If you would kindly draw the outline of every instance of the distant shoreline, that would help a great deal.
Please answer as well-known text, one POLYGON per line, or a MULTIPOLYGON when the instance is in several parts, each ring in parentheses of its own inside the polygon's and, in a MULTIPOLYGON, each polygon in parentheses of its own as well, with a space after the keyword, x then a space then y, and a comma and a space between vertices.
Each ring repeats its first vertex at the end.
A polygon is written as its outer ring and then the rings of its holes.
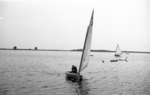
MULTIPOLYGON (((34 51, 67 51, 76 52, 80 52, 83 50, 81 49, 76 49, 68 50, 54 49, 16 49, 4 48, 0 48, 0 50, 21 50, 34 51)), ((128 53, 146 53, 150 54, 150 52, 146 51, 123 51, 121 52, 128 53)), ((116 51, 108 50, 90 50, 93 52, 108 52, 112 53, 116 51)))

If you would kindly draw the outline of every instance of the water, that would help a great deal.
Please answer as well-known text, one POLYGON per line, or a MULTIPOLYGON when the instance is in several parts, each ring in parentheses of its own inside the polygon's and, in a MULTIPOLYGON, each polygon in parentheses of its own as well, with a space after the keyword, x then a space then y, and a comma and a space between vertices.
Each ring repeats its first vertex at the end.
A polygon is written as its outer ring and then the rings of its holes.
POLYGON ((108 61, 113 58, 113 53, 91 53, 95 56, 91 56, 90 62, 89 66, 81 74, 85 77, 81 83, 74 83, 65 80, 65 72, 70 70, 72 64, 79 65, 81 54, 80 52, 76 52, 48 51, 22 51, 4 50, 0 50, 0 95, 150 95, 150 54, 128 54, 128 62, 122 62, 124 61, 110 63, 112 62, 108 61), (103 64, 102 60, 106 61, 103 64))

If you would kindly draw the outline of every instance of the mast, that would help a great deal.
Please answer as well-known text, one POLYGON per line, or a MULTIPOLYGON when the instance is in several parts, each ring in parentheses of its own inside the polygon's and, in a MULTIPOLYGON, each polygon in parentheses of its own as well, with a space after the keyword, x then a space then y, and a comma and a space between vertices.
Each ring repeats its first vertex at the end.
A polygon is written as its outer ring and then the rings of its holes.
POLYGON ((90 49, 91 48, 91 39, 92 39, 92 28, 93 28, 93 15, 94 15, 94 9, 93 8, 92 15, 91 16, 90 22, 87 29, 87 33, 86 33, 85 41, 84 41, 84 46, 83 45, 82 56, 81 55, 80 66, 79 66, 79 71, 78 72, 80 74, 80 73, 83 69, 85 69, 87 66, 88 65, 88 59, 89 59, 88 57, 89 57, 89 54, 91 50, 90 49), (84 66, 84 63, 86 63, 85 66, 84 66), (86 61, 87 61, 87 62, 86 61), (83 66, 84 66, 84 67, 83 66))

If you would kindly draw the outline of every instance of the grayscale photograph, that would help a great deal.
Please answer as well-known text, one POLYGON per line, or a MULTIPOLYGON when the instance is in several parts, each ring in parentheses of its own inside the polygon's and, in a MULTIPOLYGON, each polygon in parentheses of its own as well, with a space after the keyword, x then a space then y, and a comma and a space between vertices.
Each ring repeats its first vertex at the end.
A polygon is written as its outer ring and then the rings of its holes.
POLYGON ((150 95, 150 0, 0 0, 0 95, 150 95))

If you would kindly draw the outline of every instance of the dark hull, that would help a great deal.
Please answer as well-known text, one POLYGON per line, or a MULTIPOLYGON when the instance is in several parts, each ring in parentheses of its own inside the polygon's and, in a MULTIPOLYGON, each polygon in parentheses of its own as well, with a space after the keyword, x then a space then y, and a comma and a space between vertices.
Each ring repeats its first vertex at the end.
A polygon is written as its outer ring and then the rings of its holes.
POLYGON ((123 59, 119 58, 120 59, 114 59, 110 60, 110 62, 114 62, 123 61, 128 62, 127 58, 123 59))
POLYGON ((117 54, 113 55, 116 57, 120 57, 121 56, 117 54))
POLYGON ((77 73, 72 73, 68 71, 67 73, 66 71, 66 79, 69 80, 73 82, 77 82, 82 81, 82 75, 80 75, 77 73))
POLYGON ((118 62, 120 60, 115 59, 114 60, 110 60, 110 62, 118 62))

